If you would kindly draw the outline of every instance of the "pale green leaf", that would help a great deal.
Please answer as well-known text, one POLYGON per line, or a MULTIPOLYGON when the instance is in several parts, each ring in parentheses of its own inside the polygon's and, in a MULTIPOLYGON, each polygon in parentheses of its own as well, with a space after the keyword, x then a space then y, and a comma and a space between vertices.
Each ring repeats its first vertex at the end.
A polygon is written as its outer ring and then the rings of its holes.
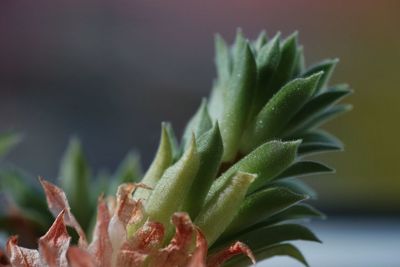
POLYGON ((251 184, 249 192, 252 192, 256 190, 261 186, 265 184, 278 174, 288 167, 293 161, 295 159, 297 148, 300 143, 299 141, 288 142, 274 141, 270 141, 260 146, 231 167, 218 178, 212 185, 207 197, 206 203, 210 202, 212 198, 220 192, 230 180, 235 173, 239 171, 257 174, 257 179, 251 184))
POLYGON ((0 136, 0 157, 2 157, 7 153, 16 145, 21 142, 22 137, 21 135, 13 133, 1 133, 0 136))
MULTIPOLYGON (((164 172, 173 162, 173 153, 170 138, 167 130, 165 124, 162 124, 161 140, 155 157, 153 161, 148 170, 144 176, 141 182, 150 187, 154 188, 162 176, 164 172)), ((151 192, 149 189, 138 188, 135 192, 133 196, 135 200, 141 199, 146 200, 149 196, 151 192)))
POLYGON ((219 194, 215 195, 210 202, 205 205, 194 222, 202 231, 206 238, 209 246, 213 244, 216 239, 221 235, 236 215, 239 207, 244 199, 247 191, 247 189, 256 176, 248 173, 238 172, 237 174, 233 175, 229 181, 219 194))
POLYGON ((91 216, 92 208, 93 207, 91 202, 89 186, 90 180, 90 169, 84 154, 80 143, 77 138, 72 138, 68 146, 61 163, 59 178, 60 183, 68 198, 72 211, 82 225, 83 228, 86 228, 91 216))
POLYGON ((193 133, 197 139, 198 138, 204 133, 212 128, 212 121, 208 112, 207 105, 207 100, 203 99, 199 108, 195 114, 188 123, 184 131, 182 139, 182 147, 184 151, 187 147, 191 137, 193 133))
POLYGON ((221 130, 221 134, 223 138, 224 148, 224 152, 223 161, 231 161, 236 155, 242 133, 252 102, 252 98, 255 87, 256 77, 256 64, 248 43, 239 33, 235 44, 234 63, 232 77, 229 83, 228 89, 224 98, 224 106, 223 115, 220 122, 221 130))
POLYGON ((183 202, 186 198, 190 188, 197 173, 200 161, 197 149, 195 138, 193 137, 190 145, 182 156, 180 160, 166 170, 152 191, 145 205, 146 212, 151 220, 159 222, 165 225, 169 225, 170 219, 173 213, 179 210, 183 202))
POLYGON ((267 99, 269 99, 283 86, 289 81, 292 76, 295 67, 297 51, 297 44, 298 34, 299 33, 295 32, 284 40, 281 45, 280 49, 281 53, 280 61, 275 73, 268 87, 268 95, 267 99))
POLYGON ((195 220, 203 205, 208 192, 211 185, 214 180, 219 168, 223 150, 222 138, 220 134, 218 123, 216 123, 213 128, 199 137, 197 141, 197 144, 200 161, 198 171, 191 187, 184 205, 184 211, 187 211, 191 218, 195 220))

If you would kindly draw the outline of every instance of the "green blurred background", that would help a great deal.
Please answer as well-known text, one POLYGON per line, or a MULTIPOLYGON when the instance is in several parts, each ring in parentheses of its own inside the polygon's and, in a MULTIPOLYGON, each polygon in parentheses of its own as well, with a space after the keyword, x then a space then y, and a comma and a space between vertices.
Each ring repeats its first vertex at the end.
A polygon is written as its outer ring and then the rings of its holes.
POLYGON ((340 61, 332 81, 350 83, 355 93, 345 101, 354 104, 354 111, 329 124, 328 128, 346 143, 346 152, 323 157, 338 169, 337 174, 307 179, 319 189, 322 209, 339 214, 400 215, 400 181, 399 146, 397 139, 400 135, 399 117, 400 113, 400 0, 366 1, 173 1, 108 1, 104 0, 76 1, 59 1, 41 0, 28 2, 5 0, 0 3, 0 130, 13 130, 24 133, 24 141, 7 159, 26 169, 35 175, 42 175, 50 179, 55 178, 62 153, 71 134, 81 138, 93 166, 113 169, 128 151, 134 148, 141 152, 143 163, 147 166, 157 146, 161 120, 170 120, 179 133, 198 105, 201 97, 207 95, 215 72, 213 65, 213 35, 218 31, 231 42, 237 27, 241 27, 247 36, 255 37, 264 28, 271 35, 280 30, 286 35, 297 29, 300 33, 300 41, 304 46, 308 65, 323 58, 339 57, 340 61))

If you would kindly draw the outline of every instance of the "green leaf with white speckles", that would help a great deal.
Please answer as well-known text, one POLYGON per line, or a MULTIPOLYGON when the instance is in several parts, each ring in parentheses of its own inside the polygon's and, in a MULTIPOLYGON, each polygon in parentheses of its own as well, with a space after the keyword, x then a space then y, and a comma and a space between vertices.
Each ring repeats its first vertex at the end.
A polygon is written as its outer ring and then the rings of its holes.
POLYGON ((238 211, 238 209, 246 195, 247 189, 256 176, 248 173, 239 172, 233 175, 229 181, 222 189, 219 193, 214 196, 210 202, 205 205, 199 214, 194 223, 201 229, 205 236, 209 245, 212 245, 215 240, 221 235, 236 215, 238 211))
POLYGON ((180 159, 180 160, 166 170, 152 191, 145 205, 146 212, 151 220, 159 222, 165 225, 169 225, 170 219, 173 213, 179 210, 182 205, 182 203, 187 197, 187 195, 197 173, 200 161, 195 139, 193 136, 190 145, 180 159))
POLYGON ((239 143, 251 105, 256 79, 256 64, 248 43, 243 37, 238 33, 234 48, 234 63, 232 75, 224 100, 224 105, 223 114, 220 123, 224 146, 224 152, 223 161, 231 161, 235 157, 238 150, 239 143))
POLYGON ((256 147, 265 142, 274 138, 279 138, 279 134, 290 120, 296 114, 312 95, 315 89, 315 87, 322 73, 319 73, 306 78, 295 79, 283 87, 264 107, 258 114, 247 129, 244 134, 242 142, 242 152, 247 153, 254 149, 256 147))

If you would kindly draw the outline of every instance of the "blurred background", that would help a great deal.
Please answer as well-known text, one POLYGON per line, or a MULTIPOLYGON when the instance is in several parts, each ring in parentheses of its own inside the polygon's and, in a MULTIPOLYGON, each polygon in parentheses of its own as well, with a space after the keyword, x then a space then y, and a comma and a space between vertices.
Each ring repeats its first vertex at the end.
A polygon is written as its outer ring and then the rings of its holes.
MULTIPOLYGON (((340 62, 331 82, 348 82, 356 92, 345 101, 354 104, 354 111, 328 124, 328 128, 346 143, 346 153, 335 153, 322 157, 339 171, 334 175, 307 179, 321 193, 318 205, 334 219, 316 225, 316 229, 327 246, 305 245, 306 254, 312 266, 400 266, 400 259, 394 248, 400 247, 400 182, 399 145, 396 141, 400 134, 400 74, 400 0, 366 1, 300 1, 296 0, 282 1, 126 1, 122 0, 54 1, 47 0, 29 1, 3 0, 0 5, 0 132, 10 130, 23 133, 24 141, 6 158, 36 176, 41 175, 51 179, 56 177, 60 159, 71 135, 81 138, 91 164, 96 168, 114 169, 129 150, 139 151, 144 167, 148 165, 157 147, 161 120, 171 121, 178 134, 198 106, 201 97, 207 96, 215 73, 213 62, 213 35, 218 32, 231 42, 237 27, 241 27, 247 36, 254 38, 263 28, 271 35, 278 31, 286 35, 296 30, 300 31, 300 41, 304 46, 308 65, 324 58, 339 57, 340 62), (378 259, 375 263, 367 257, 378 259)), ((273 266, 299 266, 293 261, 279 259, 273 266)))

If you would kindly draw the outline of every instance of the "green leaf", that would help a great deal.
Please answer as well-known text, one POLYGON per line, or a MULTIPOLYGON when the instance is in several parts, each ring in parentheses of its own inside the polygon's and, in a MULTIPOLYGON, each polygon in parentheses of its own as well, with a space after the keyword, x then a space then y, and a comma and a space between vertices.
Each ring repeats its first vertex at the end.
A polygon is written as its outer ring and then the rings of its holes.
POLYGON ((262 30, 256 40, 252 43, 252 46, 257 54, 260 50, 268 41, 268 37, 266 31, 262 30))
POLYGON ((229 49, 226 43, 222 37, 218 34, 215 37, 215 63, 217 71, 217 76, 220 84, 226 84, 230 77, 231 73, 232 63, 231 61, 229 49))
POLYGON ((225 172, 213 183, 207 196, 206 203, 208 203, 229 183, 233 175, 239 171, 257 174, 257 178, 250 187, 249 192, 253 192, 266 183, 289 166, 295 158, 298 145, 300 144, 300 141, 285 142, 277 141, 271 141, 262 145, 253 151, 231 167, 225 172))
POLYGON ((103 192, 107 192, 112 195, 114 195, 119 185, 123 183, 129 183, 138 182, 142 176, 142 172, 140 160, 140 156, 135 152, 129 152, 124 159, 120 164, 111 179, 107 173, 101 173, 98 177, 97 182, 99 190, 99 193, 103 192))
POLYGON ((238 150, 239 143, 247 118, 252 102, 253 92, 255 88, 256 74, 256 64, 248 43, 240 34, 238 34, 235 45, 234 62, 232 77, 230 81, 228 89, 224 98, 224 106, 223 115, 220 122, 221 130, 221 134, 223 138, 224 146, 224 153, 223 160, 226 162, 233 160, 238 150))
POLYGON ((252 119, 260 110, 265 104, 268 99, 268 92, 267 87, 279 63, 280 57, 280 46, 279 42, 280 32, 275 37, 260 49, 257 55, 257 67, 258 71, 257 78, 257 83, 256 92, 254 93, 253 102, 251 109, 250 115, 249 119, 252 119))
POLYGON ((351 92, 346 85, 338 85, 338 86, 320 94, 316 96, 309 101, 304 106, 290 121, 287 125, 285 131, 284 135, 289 136, 296 132, 300 129, 304 129, 304 125, 317 116, 322 111, 326 109, 347 95, 351 93, 351 92))
MULTIPOLYGON (((47 204, 44 196, 40 189, 32 183, 32 178, 27 176, 24 172, 16 168, 12 167, 3 166, 0 172, 0 192, 11 199, 19 208, 24 209, 30 209, 34 210, 36 209, 38 213, 41 213, 46 215, 50 214, 47 208, 47 204)), ((6 208, 6 205, 1 205, 0 210, 3 208, 6 208)), ((52 219, 52 216, 48 217, 52 219)))
POLYGON ((323 164, 318 162, 310 161, 301 161, 293 164, 288 168, 276 177, 275 180, 277 179, 281 179, 291 177, 296 177, 306 175, 325 173, 329 173, 334 172, 334 170, 323 164))
MULTIPOLYGON (((173 153, 170 138, 165 124, 163 122, 162 127, 161 138, 159 146, 155 157, 153 161, 148 170, 144 176, 141 182, 152 188, 154 188, 162 176, 164 172, 173 162, 173 153)), ((133 196, 135 200, 141 199, 145 200, 151 195, 151 190, 140 188, 138 188, 135 192, 133 196)))
POLYGON ((324 219, 326 216, 311 206, 306 204, 299 204, 293 206, 274 215, 269 218, 263 222, 261 223, 264 225, 270 225, 290 220, 295 220, 313 218, 317 218, 324 219))
POLYGON ((271 81, 268 87, 268 95, 267 99, 270 99, 281 87, 287 83, 292 76, 295 67, 297 51, 297 44, 298 34, 299 33, 295 32, 283 41, 280 51, 281 51, 281 55, 279 64, 271 81))
POLYGON ((201 135, 212 128, 212 121, 208 112, 207 107, 207 103, 206 99, 203 99, 201 104, 198 110, 188 123, 184 131, 184 133, 182 139, 182 144, 183 150, 186 150, 192 134, 194 134, 196 138, 200 137, 201 135))
POLYGON ((236 215, 239 207, 245 197, 248 188, 256 176, 248 173, 238 172, 237 174, 233 175, 228 184, 222 189, 220 193, 214 196, 210 202, 205 205, 194 222, 194 224, 200 228, 205 236, 209 245, 212 245, 217 238, 221 235, 236 215))
POLYGON ((319 143, 334 145, 338 146, 343 148, 343 145, 341 141, 337 138, 331 134, 323 130, 319 129, 317 130, 312 130, 312 131, 301 134, 294 137, 289 137, 291 140, 296 139, 302 139, 302 144, 319 143))
POLYGON ((140 156, 135 152, 129 152, 119 166, 116 171, 114 175, 114 176, 119 182, 119 184, 123 183, 127 183, 138 182, 142 174, 141 166, 140 161, 140 156))
POLYGON ((219 129, 218 123, 216 123, 212 129, 200 136, 197 142, 198 151, 200 160, 198 172, 189 191, 188 196, 185 202, 183 210, 187 211, 191 218, 195 220, 203 205, 208 192, 211 185, 214 180, 219 168, 223 152, 222 138, 219 129))
POLYGON ((264 107, 255 118, 244 134, 242 141, 242 152, 247 153, 259 145, 278 136, 290 120, 312 95, 321 73, 319 73, 304 79, 302 78, 293 80, 283 87, 264 107))
POLYGON ((295 61, 294 68, 292 76, 294 77, 298 77, 300 73, 303 73, 305 68, 305 63, 304 50, 303 46, 298 46, 297 48, 297 52, 295 61))
POLYGON ((180 160, 166 170, 150 195, 146 203, 145 208, 146 212, 151 220, 159 222, 165 225, 169 225, 170 219, 173 213, 179 210, 187 196, 188 190, 191 186, 198 170, 200 160, 194 136, 193 137, 190 145, 183 155, 180 160))
POLYGON ((258 191, 246 197, 240 208, 238 213, 235 218, 224 233, 224 236, 228 236, 243 230, 267 218, 272 215, 285 209, 303 200, 307 199, 307 196, 295 193, 285 188, 274 187, 276 188, 269 188, 258 191))
POLYGON ((165 121, 164 126, 168 134, 168 136, 170 144, 173 157, 173 162, 175 162, 179 159, 182 154, 182 152, 178 144, 178 142, 174 131, 171 123, 170 122, 166 122, 165 121))
POLYGON ((353 106, 344 104, 342 105, 336 105, 314 115, 312 119, 308 120, 307 123, 304 123, 301 128, 297 129, 295 133, 292 134, 294 135, 298 135, 308 131, 316 128, 330 120, 342 114, 351 110, 353 106))
POLYGON ((302 181, 296 178, 288 178, 290 179, 279 180, 269 185, 270 187, 274 187, 275 186, 287 188, 292 191, 299 194, 304 195, 306 195, 313 199, 317 199, 317 193, 310 187, 302 181))
POLYGON ((259 229, 258 228, 243 232, 244 233, 236 235, 229 239, 218 241, 214 248, 223 247, 237 240, 239 240, 244 243, 248 245, 252 250, 257 251, 260 249, 283 242, 288 241, 292 241, 299 240, 308 241, 321 242, 309 229, 303 226, 295 224, 283 224, 279 225, 266 226, 264 228, 261 224, 259 229))
MULTIPOLYGON (((308 267, 309 266, 306 260, 298 248, 291 244, 286 243, 282 244, 279 244, 263 248, 253 252, 257 260, 259 261, 271 258, 275 256, 287 256, 299 261, 303 264, 308 267)), ((223 266, 242 267, 249 266, 249 259, 242 255, 237 255, 223 266)))
POLYGON ((342 150, 342 147, 337 145, 320 143, 306 143, 308 144, 303 144, 299 146, 298 153, 299 156, 303 156, 308 155, 320 153, 328 151, 338 151, 342 150))
POLYGON ((327 84, 332 73, 335 67, 339 61, 339 59, 327 59, 325 60, 320 62, 312 66, 306 71, 304 73, 302 76, 305 77, 321 71, 324 73, 319 81, 317 86, 316 93, 317 93, 327 84))
POLYGON ((68 146, 61 163, 59 178, 60 183, 68 198, 72 211, 84 229, 88 226, 88 222, 93 211, 90 196, 89 184, 90 182, 90 170, 82 149, 80 142, 77 138, 72 138, 68 146))
POLYGON ((22 137, 21 135, 13 133, 1 133, 0 136, 0 157, 2 157, 6 154, 16 145, 21 142, 22 137))

